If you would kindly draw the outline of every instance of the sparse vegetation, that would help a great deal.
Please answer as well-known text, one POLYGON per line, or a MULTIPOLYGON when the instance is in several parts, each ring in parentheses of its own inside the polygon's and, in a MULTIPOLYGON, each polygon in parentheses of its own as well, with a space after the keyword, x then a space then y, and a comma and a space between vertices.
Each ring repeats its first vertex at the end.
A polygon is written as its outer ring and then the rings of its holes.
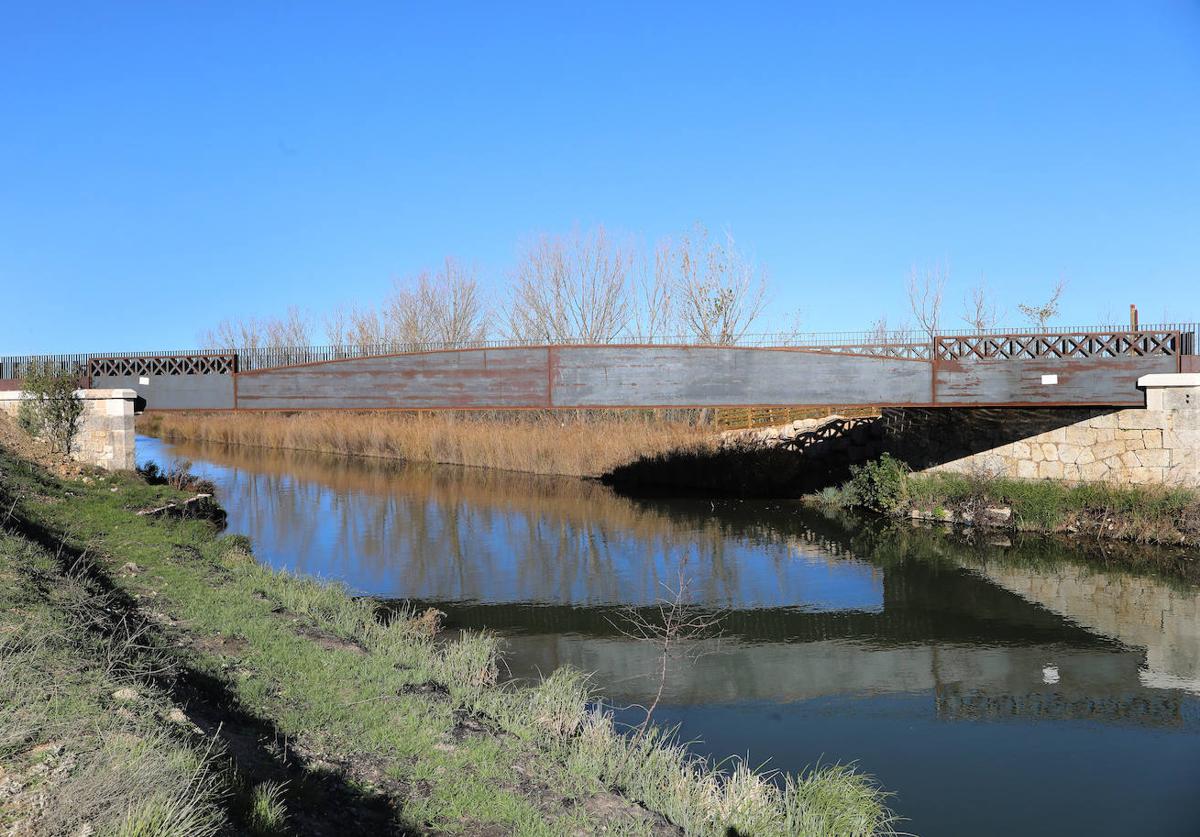
MULTIPOLYGON (((656 726, 635 737, 624 734, 581 673, 560 669, 536 684, 500 684, 499 641, 490 634, 469 632, 451 640, 435 635, 436 618, 353 598, 344 588, 269 570, 251 559, 243 539, 222 538, 204 521, 138 517, 132 510, 180 496, 168 485, 149 485, 133 473, 69 484, 0 451, 4 507, 10 509, 0 571, 4 635, 5 690, 3 768, 27 770, 40 741, 86 741, 70 731, 95 720, 64 699, 81 670, 96 681, 85 691, 109 724, 131 724, 143 739, 162 729, 179 754, 157 741, 132 749, 138 756, 112 759, 106 774, 82 759, 43 787, 51 810, 108 811, 105 832, 124 834, 202 834, 214 828, 265 833, 284 828, 304 833, 316 816, 358 833, 400 830, 524 833, 649 833, 862 835, 890 833, 892 819, 877 788, 860 774, 834 765, 787 778, 762 775, 738 760, 718 770, 656 726), (81 608, 67 604, 48 614, 37 642, 27 612, 32 596, 54 597, 72 585, 67 565, 111 588, 102 617, 130 623, 112 654, 99 638, 62 645, 53 621, 81 608), (201 684, 175 734, 166 693, 182 683, 201 684), (208 766, 208 737, 187 731, 189 717, 215 731, 232 779, 208 766), (41 563, 20 582, 13 549, 30 551, 41 563), (105 789, 105 795, 69 793, 75 780, 105 789), (52 552, 29 542, 33 537, 61 544, 52 552), (40 664, 46 671, 44 682, 23 675, 40 664), (264 731, 273 731, 277 744, 263 749, 264 731), (115 793, 102 784, 125 776, 115 793)), ((90 637, 90 617, 75 620, 90 637)))
POLYGON ((0 531, 0 766, 5 782, 0 810, 0 827, 13 834, 212 835, 229 822, 223 804, 229 781, 213 742, 165 720, 177 708, 157 683, 171 668, 170 655, 135 618, 113 617, 115 598, 80 569, 65 568, 53 552, 13 533, 0 531))
POLYGON ((1200 543, 1200 492, 1191 489, 1151 486, 1120 486, 1103 483, 1068 484, 1060 481, 1007 479, 981 472, 973 473, 940 472, 913 474, 900 462, 887 455, 856 469, 851 479, 840 487, 828 489, 809 499, 823 505, 864 508, 889 515, 929 517, 1033 532, 1083 534, 1161 544, 1200 543))

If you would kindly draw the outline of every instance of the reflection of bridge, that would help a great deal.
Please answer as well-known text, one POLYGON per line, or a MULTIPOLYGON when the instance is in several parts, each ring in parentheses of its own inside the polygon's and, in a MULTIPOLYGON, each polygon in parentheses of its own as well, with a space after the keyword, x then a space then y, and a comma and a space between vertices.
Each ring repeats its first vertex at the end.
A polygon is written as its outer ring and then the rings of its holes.
POLYGON ((1087 718, 1163 725, 1176 724, 1200 677, 1200 625, 1194 587, 1177 591, 1167 583, 1110 569, 1092 572, 1051 542, 1031 541, 1005 549, 949 543, 935 532, 905 527, 895 531, 855 518, 826 517, 772 504, 679 500, 633 501, 593 483, 497 472, 406 465, 259 449, 187 444, 171 448, 216 478, 234 530, 252 535, 259 558, 281 567, 345 581, 355 589, 381 597, 421 599, 448 612, 451 627, 486 627, 507 634, 514 674, 529 675, 567 663, 596 673, 606 695, 625 702, 643 699, 658 649, 623 637, 614 627, 623 605, 650 606, 685 567, 696 605, 725 610, 723 650, 673 669, 667 697, 677 705, 760 699, 784 702, 835 695, 921 693, 942 717, 1087 718))
MULTIPOLYGON (((1136 329, 1099 329, 1044 333, 989 333, 874 342, 863 334, 857 342, 807 342, 778 346, 648 345, 506 345, 395 353, 387 348, 315 347, 192 354, 63 356, 57 360, 83 365, 93 388, 134 388, 150 409, 219 409, 223 410, 633 408, 774 405, 979 406, 983 405, 1140 406, 1139 376, 1197 369, 1195 323, 1136 329)), ((29 358, 0 359, 0 378, 17 379, 29 358)))

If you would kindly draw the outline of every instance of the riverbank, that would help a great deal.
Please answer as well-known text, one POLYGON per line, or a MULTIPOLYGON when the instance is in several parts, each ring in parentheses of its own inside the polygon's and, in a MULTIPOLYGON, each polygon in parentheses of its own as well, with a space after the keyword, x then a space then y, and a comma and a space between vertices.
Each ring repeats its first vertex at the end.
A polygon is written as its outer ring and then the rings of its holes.
POLYGON ((383 833, 626 833, 887 834, 890 820, 881 796, 866 778, 836 767, 774 783, 739 763, 717 773, 654 728, 644 737, 622 735, 596 704, 583 675, 562 669, 533 685, 499 685, 501 658, 496 637, 475 631, 450 639, 436 633, 436 614, 386 611, 339 588, 268 570, 252 560, 243 538, 223 537, 206 520, 153 518, 136 511, 183 499, 181 492, 126 474, 64 479, 0 449, 0 490, 6 515, 0 593, 3 598, 6 733, 0 755, 5 783, 4 824, 36 829, 48 812, 64 812, 102 833, 202 834, 224 829, 253 833, 341 833, 347 829, 383 833), (112 735, 134 756, 112 755, 112 735), (125 823, 155 823, 139 830, 125 823))
POLYGON ((902 462, 888 455, 852 469, 852 477, 840 486, 808 496, 808 503, 843 508, 861 508, 894 517, 1003 530, 1111 539, 1147 544, 1193 547, 1200 545, 1200 490, 1159 486, 1120 486, 1103 483, 1072 483, 1054 480, 1024 480, 994 477, 981 472, 972 474, 941 472, 912 473, 902 462))
POLYGON ((250 413, 220 414, 158 413, 139 418, 138 431, 170 441, 198 441, 509 470, 531 473, 589 477, 598 476, 646 455, 669 451, 705 448, 714 445, 712 428, 699 426, 695 416, 658 416, 651 412, 613 411, 598 413, 439 413, 250 413))

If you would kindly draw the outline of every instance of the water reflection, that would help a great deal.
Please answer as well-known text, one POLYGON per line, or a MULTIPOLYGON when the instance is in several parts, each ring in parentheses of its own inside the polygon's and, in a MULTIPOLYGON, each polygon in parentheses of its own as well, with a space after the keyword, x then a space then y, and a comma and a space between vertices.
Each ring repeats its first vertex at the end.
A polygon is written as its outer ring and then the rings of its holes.
POLYGON ((749 751, 783 769, 799 769, 820 759, 857 759, 898 795, 897 806, 919 833, 1123 833, 1132 804, 1142 833, 1186 833, 1200 811, 1192 793, 1200 779, 1200 624, 1196 586, 1097 566, 1042 540, 1011 546, 957 543, 936 533, 809 513, 792 504, 694 500, 638 502, 591 483, 482 471, 349 461, 310 455, 189 445, 168 449, 156 440, 139 439, 140 458, 187 457, 217 483, 233 530, 251 535, 259 558, 279 567, 341 580, 359 592, 437 604, 459 627, 486 627, 506 633, 514 676, 530 676, 566 663, 593 672, 603 692, 618 703, 641 703, 652 689, 655 649, 626 639, 615 627, 622 605, 650 605, 685 572, 696 605, 725 611, 725 637, 713 652, 672 669, 662 713, 718 756, 749 751), (1007 804, 1008 797, 1036 798, 1046 783, 1058 783, 1053 814, 1007 804), (1030 759, 1004 773, 994 762, 1020 741, 1030 759), (1137 777, 1103 767, 1111 759, 1137 765, 1137 777), (974 775, 994 784, 986 793, 970 784, 974 775))

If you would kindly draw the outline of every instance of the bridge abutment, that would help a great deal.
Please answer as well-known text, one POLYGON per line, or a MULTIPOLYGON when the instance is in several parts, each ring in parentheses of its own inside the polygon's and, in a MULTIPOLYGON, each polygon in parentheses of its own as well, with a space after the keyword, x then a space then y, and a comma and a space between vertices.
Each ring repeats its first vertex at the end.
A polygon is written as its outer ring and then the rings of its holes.
MULTIPOLYGON (((83 409, 70 453, 71 458, 77 462, 110 470, 129 470, 135 467, 134 389, 88 389, 75 392, 83 400, 83 409)), ((0 410, 16 419, 24 393, 19 390, 0 390, 0 410)))
POLYGON ((1138 384, 1145 392, 1145 407, 1124 409, 1096 407, 1080 408, 891 408, 883 410, 884 448, 919 470, 967 472, 1022 479, 1051 479, 1080 482, 1200 487, 1200 374, 1145 375, 1138 384))

